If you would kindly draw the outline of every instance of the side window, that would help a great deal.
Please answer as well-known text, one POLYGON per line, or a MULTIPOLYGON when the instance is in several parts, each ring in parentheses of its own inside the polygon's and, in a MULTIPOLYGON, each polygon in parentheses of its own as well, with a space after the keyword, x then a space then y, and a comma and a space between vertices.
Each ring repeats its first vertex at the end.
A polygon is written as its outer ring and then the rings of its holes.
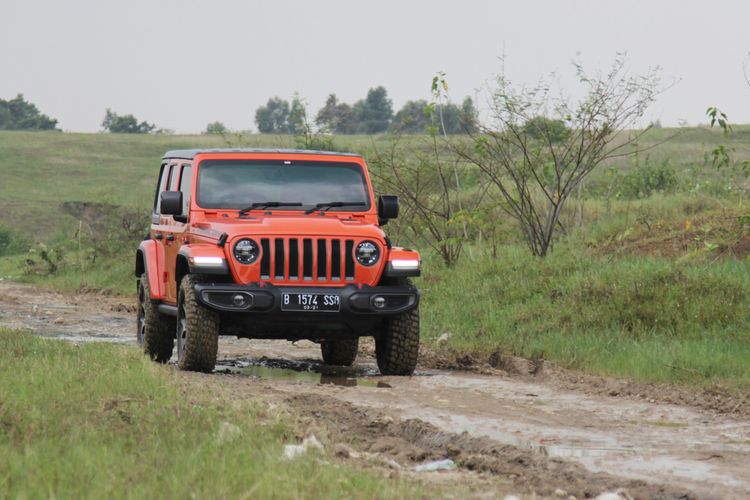
POLYGON ((191 192, 192 180, 191 172, 192 170, 190 165, 183 165, 183 166, 180 178, 180 184, 179 189, 183 194, 183 214, 187 215, 189 210, 191 192))
POLYGON ((170 172, 167 185, 168 186, 168 190, 172 191, 176 190, 177 175, 178 171, 178 166, 176 165, 171 165, 170 172))
POLYGON ((159 182, 159 185, 158 185, 154 202, 154 213, 160 214, 160 197, 161 193, 165 190, 168 185, 168 180, 171 179, 171 175, 172 167, 170 167, 165 164, 162 164, 159 182))

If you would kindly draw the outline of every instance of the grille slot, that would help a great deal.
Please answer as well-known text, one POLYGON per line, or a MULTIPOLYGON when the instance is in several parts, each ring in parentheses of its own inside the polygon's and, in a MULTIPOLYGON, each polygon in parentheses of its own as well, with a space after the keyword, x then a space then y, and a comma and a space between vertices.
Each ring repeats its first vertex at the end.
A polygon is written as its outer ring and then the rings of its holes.
POLYGON ((354 241, 352 240, 346 240, 345 247, 345 254, 344 258, 345 262, 345 280, 354 280, 354 255, 353 257, 354 241))
POLYGON ((327 278, 327 266, 328 262, 327 241, 324 239, 318 239, 317 242, 317 277, 318 281, 325 281, 327 278))
POLYGON ((274 272, 276 280, 282 280, 285 278, 285 274, 284 270, 285 264, 284 239, 275 239, 274 266, 274 272))
POLYGON ((293 238, 289 240, 289 263, 288 272, 289 280, 299 280, 299 242, 297 238, 293 238))
POLYGON ((260 266, 261 279, 270 279, 270 262, 271 256, 269 239, 263 238, 262 240, 261 238, 262 256, 260 266))
POLYGON ((341 280, 341 245, 340 240, 336 239, 331 241, 331 254, 330 258, 331 264, 331 280, 341 280))
POLYGON ((313 249, 312 240, 308 238, 303 240, 303 280, 313 280, 313 249))

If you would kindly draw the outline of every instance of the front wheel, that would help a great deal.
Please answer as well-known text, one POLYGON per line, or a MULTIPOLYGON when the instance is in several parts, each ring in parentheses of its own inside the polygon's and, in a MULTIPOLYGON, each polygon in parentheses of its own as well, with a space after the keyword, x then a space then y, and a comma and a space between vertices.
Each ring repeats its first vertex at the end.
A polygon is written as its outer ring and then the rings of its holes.
POLYGON ((158 310, 158 301, 150 299, 150 292, 148 275, 144 272, 138 281, 137 339, 138 343, 142 348, 144 353, 157 362, 166 363, 171 357, 174 344, 174 319, 163 315, 158 310))
POLYGON ((215 367, 218 349, 219 317, 216 312, 208 309, 199 304, 195 295, 194 286, 198 281, 193 275, 187 275, 181 280, 178 298, 177 336, 178 354, 178 367, 183 370, 205 372, 211 372, 215 367))
MULTIPOLYGON (((386 319, 375 336, 376 352, 376 358, 379 370, 384 375, 400 375, 411 376, 415 370, 418 359, 420 328, 418 304, 414 309, 400 315, 386 319)), ((382 285, 413 286, 411 281, 407 278, 387 278, 382 281, 382 285)))
POLYGON ((379 370, 384 375, 400 375, 410 376, 415 371, 419 352, 419 312, 418 307, 408 312, 386 320, 381 330, 375 339, 376 347, 376 357, 379 370))
POLYGON ((321 352, 324 363, 329 365, 348 366, 352 366, 357 356, 358 350, 359 338, 352 339, 325 341, 321 342, 321 352))

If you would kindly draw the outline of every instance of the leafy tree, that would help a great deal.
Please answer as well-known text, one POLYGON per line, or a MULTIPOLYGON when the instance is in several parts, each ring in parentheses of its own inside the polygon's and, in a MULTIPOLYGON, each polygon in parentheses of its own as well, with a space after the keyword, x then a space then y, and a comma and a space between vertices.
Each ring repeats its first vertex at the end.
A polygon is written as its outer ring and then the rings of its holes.
POLYGON ((295 95, 292 101, 286 125, 287 133, 295 135, 299 135, 304 134, 307 130, 307 114, 306 107, 298 95, 295 95))
POLYGON ((365 99, 356 102, 352 109, 354 117, 355 129, 356 133, 373 134, 383 132, 387 130, 393 117, 392 101, 388 98, 386 89, 382 86, 378 86, 369 90, 365 99))
POLYGON ((340 102, 335 94, 330 94, 327 99, 325 105, 318 112, 315 119, 315 123, 324 131, 339 134, 349 134, 354 133, 354 129, 352 109, 349 104, 340 102))
POLYGON ((222 122, 216 121, 208 124, 203 134, 212 134, 219 135, 227 133, 228 129, 222 122))
POLYGON ((564 121, 560 119, 552 119, 542 116, 538 116, 528 119, 523 127, 523 132, 535 140, 549 140, 552 142, 563 142, 568 136, 570 131, 566 126, 564 121))
POLYGON ((426 100, 418 100, 414 101, 407 101, 401 109, 394 116, 391 128, 396 132, 409 133, 424 133, 426 128, 430 122, 430 118, 428 108, 428 104, 426 100))
POLYGON ((122 133, 145 134, 153 132, 156 128, 156 126, 145 121, 139 122, 132 114, 124 115, 119 115, 111 111, 111 109, 107 108, 102 124, 103 129, 110 133, 122 133))
POLYGON ((432 99, 427 110, 434 125, 428 132, 434 134, 439 132, 444 135, 476 132, 477 112, 470 97, 466 97, 463 102, 461 108, 450 102, 445 72, 439 72, 433 77, 431 87, 432 99))
POLYGON ((278 97, 274 97, 269 99, 265 106, 260 106, 256 111, 255 118, 255 122, 260 133, 288 133, 289 129, 288 124, 290 109, 289 102, 278 97))
POLYGON ((0 99, 0 130, 55 130, 57 125, 57 120, 51 118, 46 115, 40 113, 37 107, 24 99, 23 94, 19 93, 14 99, 8 100, 0 99))
MULTIPOLYGON (((711 151, 712 165, 718 169, 725 167, 730 167, 739 164, 745 176, 750 175, 750 160, 746 159, 739 162, 734 159, 735 149, 725 144, 719 144, 711 151)), ((707 118, 710 118, 710 129, 717 125, 721 129, 725 137, 732 135, 734 131, 729 121, 727 114, 715 107, 709 107, 706 111, 707 118)))
POLYGON ((433 125, 439 128, 441 133, 450 134, 459 134, 472 133, 476 131, 477 116, 471 97, 466 97, 461 107, 449 102, 443 103, 429 103, 425 100, 407 101, 394 117, 391 128, 394 132, 409 133, 424 133, 428 127, 433 125))
POLYGON ((471 97, 466 96, 461 107, 461 115, 460 117, 463 133, 476 133, 478 126, 478 112, 471 97))

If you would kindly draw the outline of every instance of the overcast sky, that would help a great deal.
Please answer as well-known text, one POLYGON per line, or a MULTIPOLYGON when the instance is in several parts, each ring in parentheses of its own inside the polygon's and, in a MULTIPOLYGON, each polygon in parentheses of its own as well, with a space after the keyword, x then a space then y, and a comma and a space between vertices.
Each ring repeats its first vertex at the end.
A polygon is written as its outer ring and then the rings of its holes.
POLYGON ((457 101, 486 86, 500 69, 499 56, 506 54, 505 70, 517 82, 532 82, 553 71, 564 88, 575 91, 569 63, 577 55, 590 68, 607 66, 619 51, 627 51, 634 72, 661 65, 665 81, 680 80, 650 109, 648 118, 668 125, 701 123, 708 105, 724 109, 733 122, 750 122, 750 90, 742 71, 750 50, 750 4, 747 0, 721 1, 650 0, 446 1, 383 0, 364 2, 353 0, 318 1, 146 0, 0 0, 0 98, 9 99, 21 92, 67 131, 97 132, 107 107, 179 132, 198 132, 217 119, 233 129, 254 129, 254 110, 274 94, 290 100, 295 91, 305 98, 313 115, 331 92, 349 103, 363 97, 371 86, 385 85, 396 109, 409 99, 428 98, 431 78, 438 71, 446 72, 452 98, 457 101))

